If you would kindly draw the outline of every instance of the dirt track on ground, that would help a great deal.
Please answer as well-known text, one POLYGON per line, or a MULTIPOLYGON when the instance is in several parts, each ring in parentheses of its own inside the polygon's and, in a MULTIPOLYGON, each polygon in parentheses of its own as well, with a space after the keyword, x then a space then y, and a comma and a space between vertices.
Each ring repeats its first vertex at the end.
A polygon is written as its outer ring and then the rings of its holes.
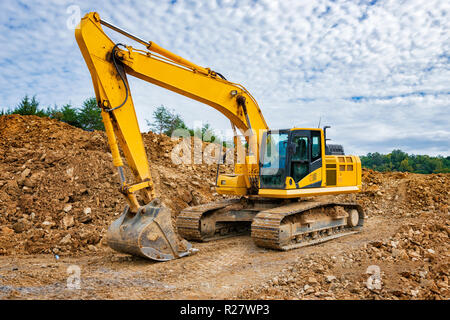
MULTIPOLYGON (((123 209, 125 203, 117 191, 117 175, 113 169, 104 133, 82 131, 56 121, 31 117, 7 116, 0 119, 0 299, 241 299, 450 299, 448 283, 450 259, 448 206, 450 174, 422 175, 365 171, 363 175, 364 189, 362 193, 352 197, 365 208, 367 217, 364 232, 315 246, 288 252, 277 252, 256 247, 248 236, 193 245, 200 250, 196 255, 167 263, 156 263, 116 253, 105 246, 103 238, 107 227, 123 209), (68 267, 74 265, 81 269, 81 290, 67 289, 68 267), (371 265, 380 269, 381 288, 368 287, 369 274, 365 273, 371 265)), ((144 135, 158 195, 176 213, 185 207, 221 198, 214 191, 215 166, 174 166, 169 159, 174 144, 169 138, 148 133, 144 135)), ((351 196, 338 196, 344 201, 351 196)))

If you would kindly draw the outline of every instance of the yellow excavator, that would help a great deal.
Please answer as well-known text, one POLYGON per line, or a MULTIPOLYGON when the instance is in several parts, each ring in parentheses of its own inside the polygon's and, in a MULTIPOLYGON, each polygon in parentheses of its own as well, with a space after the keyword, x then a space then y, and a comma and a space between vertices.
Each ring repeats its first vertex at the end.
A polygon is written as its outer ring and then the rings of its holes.
POLYGON ((93 12, 86 15, 81 21, 75 32, 77 42, 91 74, 98 105, 101 110, 114 164, 118 169, 120 180, 120 191, 125 197, 128 204, 120 218, 111 225, 107 234, 108 245, 117 251, 161 261, 167 261, 187 256, 194 252, 190 241, 209 241, 250 231, 252 239, 260 247, 282 250, 288 250, 319 243, 361 231, 364 220, 363 208, 356 203, 317 200, 316 196, 358 193, 361 189, 361 163, 359 157, 346 155, 342 146, 327 144, 326 132, 328 128, 296 128, 284 130, 270 130, 256 101, 243 86, 226 80, 220 73, 197 65, 161 47, 155 43, 143 40, 101 19, 98 13, 93 12), (235 163, 234 174, 218 174, 216 190, 219 194, 233 196, 225 200, 184 209, 177 217, 174 227, 171 212, 156 199, 148 161, 132 98, 127 74, 210 106, 229 118, 235 134, 234 144, 240 159, 235 163), (140 49, 115 43, 105 34, 103 27, 108 28, 136 42, 145 48, 140 49), (130 179, 125 176, 124 165, 119 146, 134 177, 130 179))

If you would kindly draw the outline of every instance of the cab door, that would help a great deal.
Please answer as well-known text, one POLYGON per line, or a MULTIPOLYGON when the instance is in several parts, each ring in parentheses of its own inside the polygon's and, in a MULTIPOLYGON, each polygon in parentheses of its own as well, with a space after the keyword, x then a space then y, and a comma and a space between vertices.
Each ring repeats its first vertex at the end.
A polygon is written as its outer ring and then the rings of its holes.
MULTIPOLYGON (((301 130, 297 130, 291 132, 290 153, 290 170, 289 174, 294 180, 298 188, 300 186, 297 184, 310 174, 319 169, 322 168, 321 135, 321 131, 301 130)), ((307 185, 303 188, 321 187, 321 181, 317 182, 313 179, 313 183, 311 185, 307 185)))
POLYGON ((305 131, 294 131, 291 138, 290 161, 290 175, 294 180, 298 187, 298 183, 310 173, 310 143, 309 132, 305 131))

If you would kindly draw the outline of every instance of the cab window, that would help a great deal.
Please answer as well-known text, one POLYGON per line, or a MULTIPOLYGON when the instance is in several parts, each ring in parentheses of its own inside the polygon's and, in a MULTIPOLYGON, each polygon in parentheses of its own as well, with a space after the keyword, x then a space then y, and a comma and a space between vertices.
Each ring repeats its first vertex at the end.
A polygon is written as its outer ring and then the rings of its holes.
POLYGON ((313 162, 321 158, 321 142, 320 132, 312 132, 312 146, 311 161, 313 162))

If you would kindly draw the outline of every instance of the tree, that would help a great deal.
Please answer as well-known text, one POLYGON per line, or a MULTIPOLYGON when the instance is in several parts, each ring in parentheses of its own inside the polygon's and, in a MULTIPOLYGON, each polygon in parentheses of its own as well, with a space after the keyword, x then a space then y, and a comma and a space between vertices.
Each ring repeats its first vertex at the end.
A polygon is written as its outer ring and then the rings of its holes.
POLYGON ((28 95, 26 95, 19 104, 13 111, 12 114, 27 115, 36 115, 39 113, 38 106, 39 108, 39 103, 34 95, 30 102, 28 95))
MULTIPOLYGON (((88 131, 99 130, 105 130, 104 125, 102 120, 101 111, 97 104, 96 98, 90 98, 84 101, 83 105, 78 114, 78 121, 81 128, 88 131)), ((73 115, 68 107, 66 117, 72 117, 73 115)))
POLYGON ((209 123, 204 123, 206 124, 203 124, 202 128, 198 128, 195 130, 191 129, 189 130, 192 137, 193 136, 201 137, 203 142, 214 142, 217 140, 218 140, 214 133, 214 131, 211 127, 209 123))
POLYGON ((76 109, 74 108, 69 104, 68 104, 64 106, 63 106, 60 112, 60 118, 59 120, 73 126, 78 127, 82 127, 80 121, 78 113, 76 109))
POLYGON ((412 172, 413 170, 412 166, 409 165, 409 162, 407 158, 403 160, 402 160, 399 167, 399 171, 404 172, 412 172))
POLYGON ((154 120, 153 122, 146 120, 151 129, 155 131, 160 134, 164 134, 170 137, 174 131, 178 129, 183 129, 187 130, 187 127, 181 117, 181 116, 161 105, 153 112, 153 116, 154 120))

